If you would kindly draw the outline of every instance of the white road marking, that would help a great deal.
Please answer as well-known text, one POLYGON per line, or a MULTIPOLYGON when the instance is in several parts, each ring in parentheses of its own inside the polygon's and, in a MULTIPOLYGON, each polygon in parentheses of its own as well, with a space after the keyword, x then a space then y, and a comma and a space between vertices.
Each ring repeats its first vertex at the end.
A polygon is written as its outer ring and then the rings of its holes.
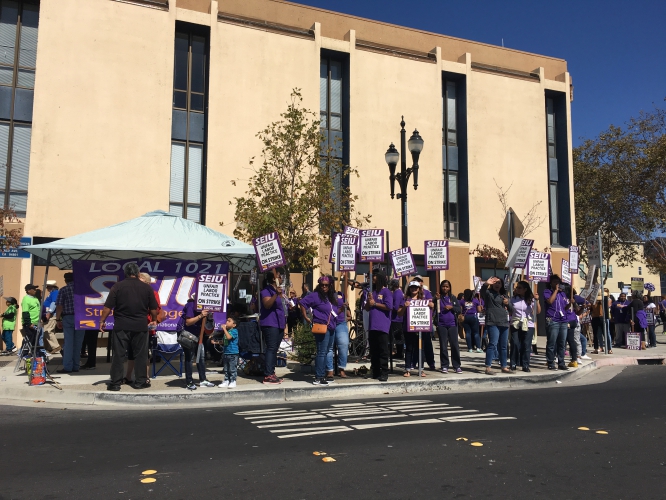
POLYGON ((427 424, 432 423, 440 423, 443 421, 440 419, 425 419, 421 420, 412 420, 401 422, 388 422, 384 423, 370 424, 352 425, 353 428, 358 430, 363 429, 377 428, 384 427, 391 427, 395 426, 408 425, 427 424))
POLYGON ((350 407, 361 406, 365 406, 365 403, 351 403, 347 404, 344 404, 330 405, 335 408, 340 407, 350 407))
MULTIPOLYGON (((260 410, 246 411, 234 413, 234 415, 249 415, 253 414, 272 413, 278 411, 289 410, 293 410, 290 408, 274 408, 272 409, 266 409, 260 410)), ((308 410, 296 410, 294 411, 303 412, 308 410)))
MULTIPOLYGON (((326 421, 318 420, 313 421, 299 422, 296 424, 300 426, 303 425, 309 425, 326 423, 333 422, 340 422, 340 420, 324 420, 326 421)), ((268 428, 287 427, 297 425, 294 423, 285 423, 265 425, 258 425, 257 428, 268 428)))
POLYGON ((294 421, 304 420, 317 419, 326 419, 327 417, 322 415, 318 415, 314 414, 316 415, 311 415, 295 417, 271 419, 255 420, 250 423, 256 424, 265 423, 277 422, 294 421))
POLYGON ((299 411, 297 412, 281 412, 273 413, 269 414, 269 413, 243 416, 245 419, 260 418, 278 417, 291 416, 298 416, 310 413, 307 411, 299 411))
POLYGON ((334 426, 328 427, 314 427, 306 429, 293 428, 291 429, 286 429, 270 430, 271 433, 292 433, 304 431, 311 432, 309 431, 325 430, 348 429, 350 428, 346 426, 334 426))
POLYGON ((477 410, 467 410, 457 409, 459 410, 443 411, 436 411, 432 412, 418 413, 414 414, 410 413, 409 416, 414 417, 416 417, 432 415, 453 414, 458 413, 474 413, 479 411, 477 410))
POLYGON ((388 415, 384 416, 380 415, 368 417, 345 418, 341 419, 346 422, 349 421, 370 420, 384 419, 393 418, 400 418, 406 416, 403 414, 399 414, 395 415, 388 415))
POLYGON ((427 403, 433 402, 429 400, 402 400, 400 401, 382 401, 370 402, 366 402, 366 405, 376 405, 381 406, 402 404, 406 404, 427 403))
POLYGON ((426 404, 422 405, 412 405, 406 406, 408 405, 394 406, 387 406, 386 408, 404 411, 406 410, 409 411, 417 409, 432 409, 451 406, 448 404, 426 404))
POLYGON ((348 428, 344 428, 342 429, 335 429, 324 431, 317 431, 300 433, 296 434, 280 435, 276 436, 281 439, 286 438, 299 437, 312 435, 332 433, 341 432, 351 431, 354 429, 348 428))
POLYGON ((493 417, 498 415, 495 413, 481 413, 483 414, 473 415, 475 416, 463 415, 459 416, 443 417, 440 419, 443 420, 448 421, 460 419, 469 419, 477 417, 493 417))
POLYGON ((499 417, 477 418, 473 418, 473 416, 469 418, 459 419, 457 419, 445 420, 451 423, 464 422, 482 421, 501 420, 514 420, 518 418, 514 417, 499 417))

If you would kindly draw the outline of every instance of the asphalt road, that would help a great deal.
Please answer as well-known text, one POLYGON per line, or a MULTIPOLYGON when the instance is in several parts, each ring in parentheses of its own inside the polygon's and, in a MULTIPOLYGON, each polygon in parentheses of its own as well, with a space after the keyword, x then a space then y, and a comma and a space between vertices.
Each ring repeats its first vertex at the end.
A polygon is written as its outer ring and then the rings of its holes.
POLYGON ((265 498, 269 499, 464 498, 545 498, 666 499, 666 366, 638 366, 624 369, 618 376, 603 384, 528 390, 318 402, 261 407, 160 410, 89 410, 0 406, 0 499, 46 498, 95 499, 265 498), (314 451, 324 452, 336 462, 325 463, 314 451), (156 479, 151 483, 141 483, 146 478, 156 479))

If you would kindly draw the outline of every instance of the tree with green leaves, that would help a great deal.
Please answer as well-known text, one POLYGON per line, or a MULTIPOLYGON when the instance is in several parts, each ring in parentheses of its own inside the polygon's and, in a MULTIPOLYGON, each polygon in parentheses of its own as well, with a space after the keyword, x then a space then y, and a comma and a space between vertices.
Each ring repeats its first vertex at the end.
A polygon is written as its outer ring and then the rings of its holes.
POLYGON ((247 190, 244 196, 234 198, 229 204, 236 204, 235 217, 237 225, 233 235, 245 241, 275 231, 279 233, 287 264, 286 268, 287 276, 293 271, 309 271, 315 268, 321 241, 330 244, 331 231, 340 231, 344 225, 362 226, 370 222, 370 215, 362 216, 354 209, 358 197, 349 189, 349 177, 359 177, 357 170, 345 165, 332 153, 337 145, 326 144, 320 128, 320 120, 316 113, 302 107, 302 97, 300 89, 294 89, 286 111, 280 114, 281 119, 272 123, 256 135, 262 143, 261 161, 257 163, 254 157, 250 160, 250 167, 253 173, 247 181, 236 179, 231 184, 247 183, 247 190))
POLYGON ((632 118, 624 127, 612 126, 595 138, 586 140, 578 147, 573 149, 574 167, 574 182, 576 231, 578 235, 578 244, 581 248, 581 261, 587 264, 586 237, 594 235, 600 229, 606 267, 614 257, 620 267, 630 266, 640 255, 641 244, 657 231, 666 229, 666 109, 656 107, 650 112, 641 112, 638 117, 632 118))

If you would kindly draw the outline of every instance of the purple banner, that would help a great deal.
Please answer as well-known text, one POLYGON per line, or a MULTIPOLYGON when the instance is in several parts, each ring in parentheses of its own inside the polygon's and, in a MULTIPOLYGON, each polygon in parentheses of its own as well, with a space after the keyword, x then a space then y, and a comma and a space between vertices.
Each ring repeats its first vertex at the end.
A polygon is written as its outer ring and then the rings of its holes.
POLYGON ((446 240, 426 240, 424 243, 424 253, 426 270, 449 270, 449 242, 446 240))
POLYGON ((402 249, 395 250, 390 252, 393 267, 396 277, 401 277, 416 274, 416 268, 410 246, 402 249))
POLYGON ((362 229, 360 232, 360 262, 384 262, 384 229, 362 229))
POLYGON ((261 272, 284 266, 286 262, 278 233, 276 231, 252 240, 256 255, 258 266, 261 272))
MULTIPOLYGON (((74 287, 75 329, 99 330, 99 318, 110 289, 116 283, 124 279, 123 266, 128 262, 137 262, 140 271, 150 274, 152 278, 151 287, 158 293, 160 306, 166 313, 166 319, 158 325, 158 330, 171 331, 175 330, 184 305, 197 291, 197 278, 198 274, 228 275, 229 263, 221 261, 199 261, 155 260, 135 261, 137 260, 115 261, 73 261, 74 287)), ((224 300, 224 311, 214 313, 215 327, 219 328, 226 320, 226 300, 224 300)), ((113 315, 109 315, 106 324, 107 328, 113 328, 113 315)), ((227 288, 225 284, 225 297, 227 288)))

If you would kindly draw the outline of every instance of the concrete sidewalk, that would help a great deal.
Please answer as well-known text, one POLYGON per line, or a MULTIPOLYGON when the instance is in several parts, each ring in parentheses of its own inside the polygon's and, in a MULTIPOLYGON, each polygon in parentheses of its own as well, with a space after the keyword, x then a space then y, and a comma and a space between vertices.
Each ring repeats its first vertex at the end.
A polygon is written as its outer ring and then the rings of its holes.
MULTIPOLYGON (((397 359, 387 382, 381 382, 350 374, 362 366, 370 367, 369 361, 361 363, 349 363, 346 372, 351 375, 345 379, 337 377, 333 385, 326 387, 312 386, 314 374, 303 373, 297 363, 289 363, 288 367, 275 370, 278 376, 285 379, 281 385, 263 385, 261 377, 246 376, 240 372, 236 389, 198 387, 196 391, 185 390, 185 381, 166 369, 156 379, 151 379, 152 388, 137 391, 125 384, 119 392, 106 391, 110 364, 105 362, 106 349, 98 349, 97 370, 66 374, 55 374, 61 366, 61 356, 54 357, 47 366, 59 388, 50 383, 42 386, 29 387, 27 375, 23 369, 14 373, 17 357, 9 356, 0 358, 0 399, 10 403, 14 401, 93 405, 142 405, 163 407, 167 405, 232 405, 266 403, 312 399, 345 398, 434 391, 485 390, 528 387, 538 384, 553 384, 571 377, 580 376, 601 366, 666 363, 666 341, 658 334, 659 347, 640 351, 617 349, 610 355, 588 353, 592 360, 579 362, 579 367, 563 371, 547 371, 545 356, 545 337, 538 337, 539 355, 532 355, 530 374, 519 370, 508 375, 501 373, 498 366, 494 364, 494 377, 484 374, 485 354, 462 352, 461 357, 463 373, 457 374, 451 371, 447 374, 426 370, 426 378, 419 378, 414 371, 411 377, 403 377, 403 363, 397 359)), ((208 379, 217 384, 224 379, 223 371, 216 363, 208 362, 208 379)), ((436 362, 439 368, 439 342, 434 342, 436 362)), ((196 368, 193 367, 195 382, 197 379, 196 368)))

